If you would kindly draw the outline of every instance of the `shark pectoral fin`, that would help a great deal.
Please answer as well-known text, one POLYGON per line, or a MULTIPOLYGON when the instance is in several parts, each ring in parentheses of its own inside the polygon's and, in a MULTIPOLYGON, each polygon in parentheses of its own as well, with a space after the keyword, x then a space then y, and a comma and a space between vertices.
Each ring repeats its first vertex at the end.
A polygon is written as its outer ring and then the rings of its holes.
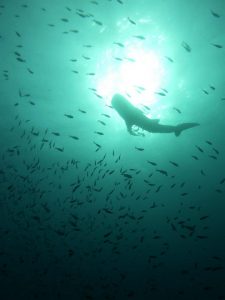
POLYGON ((126 122, 127 130, 130 134, 136 136, 137 135, 132 129, 132 124, 126 122))

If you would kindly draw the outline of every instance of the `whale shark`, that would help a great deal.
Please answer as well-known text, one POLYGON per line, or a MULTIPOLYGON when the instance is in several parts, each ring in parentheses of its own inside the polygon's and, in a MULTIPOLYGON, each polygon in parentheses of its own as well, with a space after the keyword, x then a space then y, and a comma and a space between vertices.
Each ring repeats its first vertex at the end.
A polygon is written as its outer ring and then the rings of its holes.
POLYGON ((141 110, 134 106, 123 96, 119 94, 115 94, 112 98, 111 103, 112 106, 117 112, 120 116, 125 122, 128 132, 132 135, 144 135, 134 130, 131 127, 135 126, 144 130, 151 133, 174 133, 178 137, 181 133, 183 131, 201 125, 195 122, 189 123, 182 123, 174 126, 172 125, 165 125, 158 123, 161 121, 158 119, 151 119, 146 116, 141 110))

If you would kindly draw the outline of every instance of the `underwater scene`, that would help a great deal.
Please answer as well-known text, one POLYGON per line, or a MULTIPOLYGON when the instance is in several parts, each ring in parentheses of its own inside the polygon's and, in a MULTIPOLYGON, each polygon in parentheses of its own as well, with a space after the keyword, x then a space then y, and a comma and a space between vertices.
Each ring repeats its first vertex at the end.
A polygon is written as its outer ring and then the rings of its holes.
POLYGON ((115 300, 131 299, 140 300, 167 300, 225 299, 225 35, 225 1, 143 0, 0 0, 0 231, 0 300, 30 300, 34 299, 115 300))

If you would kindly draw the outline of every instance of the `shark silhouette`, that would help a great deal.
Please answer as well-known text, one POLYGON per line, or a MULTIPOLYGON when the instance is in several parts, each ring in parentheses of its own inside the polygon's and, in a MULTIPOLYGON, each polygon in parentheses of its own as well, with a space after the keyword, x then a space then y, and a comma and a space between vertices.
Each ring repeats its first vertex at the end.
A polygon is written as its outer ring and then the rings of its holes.
POLYGON ((153 133, 174 133, 178 137, 182 131, 201 125, 198 123, 182 123, 174 126, 170 125, 165 125, 159 124, 160 119, 151 119, 145 116, 143 112, 139 109, 132 105, 126 98, 119 94, 115 94, 113 97, 111 102, 112 106, 124 120, 126 124, 128 132, 132 135, 142 135, 132 130, 132 126, 136 126, 146 131, 153 133))

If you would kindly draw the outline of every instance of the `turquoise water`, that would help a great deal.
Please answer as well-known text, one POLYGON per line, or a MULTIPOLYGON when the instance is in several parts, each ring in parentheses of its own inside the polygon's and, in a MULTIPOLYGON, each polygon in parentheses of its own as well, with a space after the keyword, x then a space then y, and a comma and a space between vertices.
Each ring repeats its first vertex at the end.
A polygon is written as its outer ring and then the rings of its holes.
POLYGON ((12 300, 17 299, 225 299, 224 276, 225 234, 224 230, 225 154, 224 130, 225 104, 225 54, 224 49, 225 1, 153 1, 149 0, 45 1, 26 1, 0 1, 0 94, 1 157, 0 164, 0 221, 0 299, 12 300), (177 138, 174 134, 150 133, 139 129, 140 136, 130 135, 123 120, 110 105, 111 97, 119 92, 149 118, 160 119, 160 124, 175 125, 185 122, 197 122, 201 125, 183 132, 177 138))

